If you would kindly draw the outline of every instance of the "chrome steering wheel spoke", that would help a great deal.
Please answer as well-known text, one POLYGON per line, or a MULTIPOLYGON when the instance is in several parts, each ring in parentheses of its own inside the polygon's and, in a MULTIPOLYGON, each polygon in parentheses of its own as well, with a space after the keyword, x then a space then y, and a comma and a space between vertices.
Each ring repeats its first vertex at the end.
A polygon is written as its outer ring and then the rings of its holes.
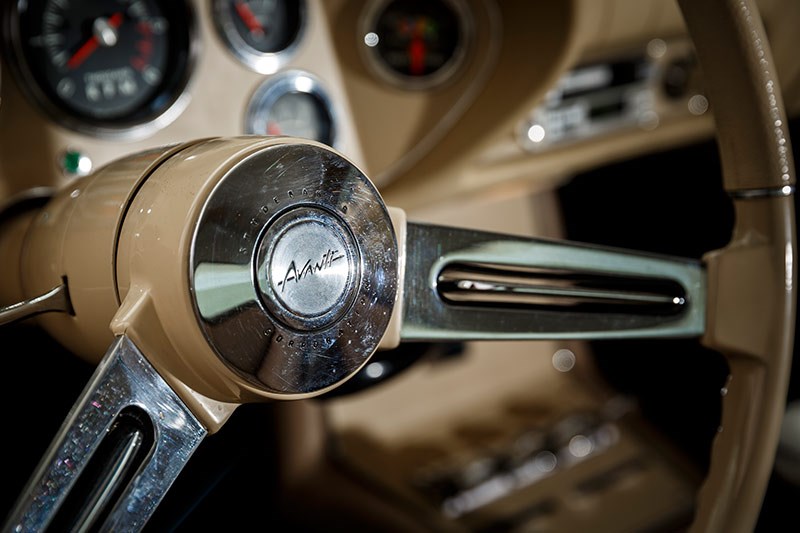
POLYGON ((136 531, 142 528, 206 434, 206 430, 128 338, 123 336, 115 341, 72 409, 9 516, 3 530, 17 532, 40 531, 50 528, 70 530, 136 531))
POLYGON ((701 336, 705 325, 706 285, 704 268, 697 261, 569 242, 534 239, 447 227, 409 223, 406 232, 401 339, 408 341, 503 339, 590 339, 701 336))

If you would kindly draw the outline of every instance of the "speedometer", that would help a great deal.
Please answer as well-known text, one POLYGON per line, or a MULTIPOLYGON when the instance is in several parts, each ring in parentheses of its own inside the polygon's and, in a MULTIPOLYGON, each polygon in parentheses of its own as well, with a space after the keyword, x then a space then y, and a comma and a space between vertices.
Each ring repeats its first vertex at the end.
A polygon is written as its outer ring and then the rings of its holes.
POLYGON ((180 98, 188 77, 190 53, 191 14, 185 2, 172 0, 30 0, 14 3, 9 21, 15 55, 13 59, 28 94, 55 119, 74 129, 91 133, 129 132, 142 125, 158 121, 162 123, 176 115, 166 113, 180 98))

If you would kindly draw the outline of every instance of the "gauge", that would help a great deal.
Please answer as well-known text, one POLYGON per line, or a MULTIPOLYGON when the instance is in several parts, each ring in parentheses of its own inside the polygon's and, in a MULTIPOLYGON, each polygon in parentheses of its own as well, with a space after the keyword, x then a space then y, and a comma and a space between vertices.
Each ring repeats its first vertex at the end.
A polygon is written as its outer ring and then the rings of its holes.
POLYGON ((24 89, 53 117, 76 129, 96 133, 120 132, 153 121, 164 114, 179 98, 187 82, 190 58, 190 13, 185 3, 172 0, 90 0, 86 1, 60 0, 29 0, 15 3, 9 21, 15 55, 14 62, 23 80, 24 89))
POLYGON ((269 80, 259 87, 253 97, 247 111, 246 130, 248 134, 269 135, 285 135, 315 140, 332 146, 335 140, 334 120, 329 99, 318 80, 310 74, 299 71, 291 71, 269 80))
POLYGON ((462 64, 472 33, 469 15, 463 4, 452 0, 391 0, 372 4, 362 22, 363 49, 368 63, 378 75, 404 87, 413 88, 428 88, 450 79, 462 64))
POLYGON ((232 53, 247 66, 260 73, 269 74, 276 72, 295 48, 304 27, 305 7, 303 0, 214 0, 214 21, 222 38, 232 53))

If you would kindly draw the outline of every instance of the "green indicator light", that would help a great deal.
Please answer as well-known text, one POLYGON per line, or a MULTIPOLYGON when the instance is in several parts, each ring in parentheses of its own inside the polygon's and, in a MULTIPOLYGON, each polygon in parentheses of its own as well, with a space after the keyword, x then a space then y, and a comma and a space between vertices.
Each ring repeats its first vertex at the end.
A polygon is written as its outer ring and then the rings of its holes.
POLYGON ((65 173, 73 175, 86 175, 91 171, 92 163, 88 157, 80 152, 75 150, 68 150, 64 152, 61 163, 62 168, 65 173))
POLYGON ((74 174, 78 172, 81 154, 76 151, 67 151, 63 157, 62 166, 65 171, 69 173, 74 174))

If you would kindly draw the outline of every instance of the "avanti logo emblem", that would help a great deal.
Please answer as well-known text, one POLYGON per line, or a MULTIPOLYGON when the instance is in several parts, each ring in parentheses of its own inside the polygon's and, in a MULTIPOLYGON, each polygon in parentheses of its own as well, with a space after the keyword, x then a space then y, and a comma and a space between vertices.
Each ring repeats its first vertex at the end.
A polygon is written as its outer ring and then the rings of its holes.
POLYGON ((344 258, 344 254, 340 254, 338 250, 329 249, 321 256, 321 260, 313 264, 311 259, 307 260, 301 269, 297 270, 296 261, 292 260, 282 280, 277 282, 277 286, 280 287, 281 293, 284 292, 288 283, 293 281, 297 284, 303 279, 322 271, 331 268, 334 263, 344 258))

